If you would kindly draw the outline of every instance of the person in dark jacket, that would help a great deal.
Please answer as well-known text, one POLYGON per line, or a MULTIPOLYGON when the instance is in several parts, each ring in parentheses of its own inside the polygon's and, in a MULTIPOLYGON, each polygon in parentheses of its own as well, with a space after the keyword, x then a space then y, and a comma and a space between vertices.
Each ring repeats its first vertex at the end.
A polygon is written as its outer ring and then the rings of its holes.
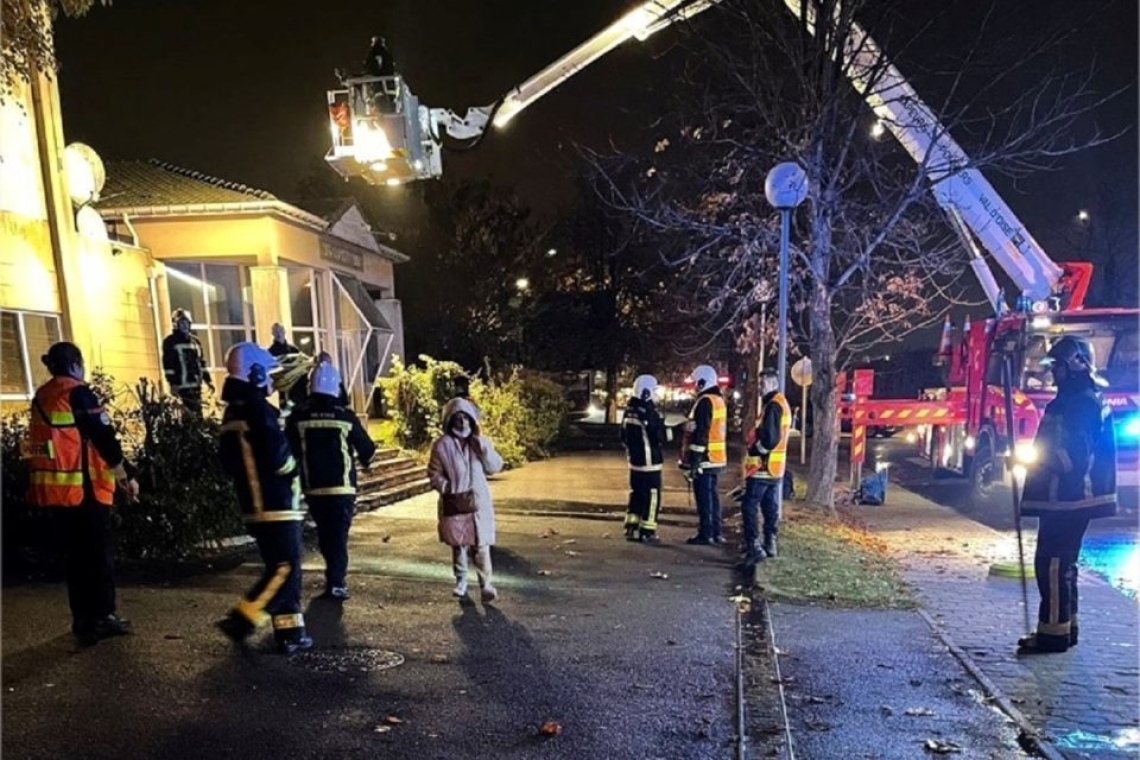
POLYGON ((222 422, 219 452, 226 473, 232 478, 248 531, 256 541, 265 567, 262 575, 218 627, 233 640, 239 643, 271 619, 278 649, 284 654, 311 647, 313 641, 307 634, 301 609, 302 518, 297 465, 279 421, 278 411, 266 400, 270 385, 269 373, 277 367, 277 359, 253 342, 241 342, 231 347, 226 358, 228 374, 221 397, 226 406, 222 422))
POLYGON ((717 371, 709 365, 702 365, 693 370, 693 375, 697 396, 690 411, 682 442, 680 467, 691 480, 699 519, 698 533, 687 540, 688 544, 702 545, 723 543, 721 510, 717 486, 719 474, 727 467, 726 435, 727 431, 727 406, 719 388, 717 371))
POLYGON ((213 383, 206 369, 206 363, 201 343, 191 332, 192 320, 190 314, 184 309, 177 309, 172 313, 173 332, 163 340, 162 357, 164 373, 172 394, 178 396, 189 411, 200 414, 202 410, 202 384, 207 385, 213 393, 213 383))
POLYGON ((85 384, 85 363, 78 347, 66 341, 53 344, 41 360, 53 377, 37 390, 31 406, 28 434, 20 452, 29 465, 29 503, 53 511, 61 533, 73 633, 82 644, 91 644, 102 638, 131 633, 130 622, 116 615, 116 596, 113 575, 113 543, 110 512, 117 487, 133 501, 139 493, 110 418, 91 388, 85 384))
POLYGON ((746 570, 764 558, 777 556, 776 539, 778 531, 780 501, 778 497, 786 468, 786 453, 791 423, 791 411, 786 399, 779 389, 779 380, 775 371, 766 370, 760 374, 761 411, 757 426, 748 437, 744 468, 745 483, 741 507, 746 553, 743 565, 746 570), (762 516, 763 545, 760 540, 760 516, 762 516))
POLYGON ((1094 350, 1085 338, 1070 335, 1062 337, 1050 349, 1044 362, 1051 368, 1058 394, 1046 407, 1036 435, 1033 454, 1021 458, 1034 461, 1027 462, 1022 502, 1022 515, 1039 517, 1038 538, 1034 564, 1038 588, 1041 595, 1037 631, 1019 640, 1020 653, 1063 652, 1078 643, 1078 620, 1077 565, 1084 534, 1090 520, 1116 514, 1116 471, 1114 430, 1111 411, 1098 389, 1094 350))
POLYGON ((281 357, 301 353, 299 348, 291 344, 287 341, 286 332, 284 326, 279 323, 274 323, 271 328, 272 342, 268 349, 270 354, 280 359, 281 357))
POLYGON ((390 77, 395 75, 394 61, 386 45, 386 39, 379 35, 371 37, 370 49, 363 65, 365 76, 390 77))
POLYGON ((317 525, 319 547, 326 564, 326 580, 325 597, 340 601, 350 598, 346 578, 348 563, 348 537, 356 506, 357 475, 353 451, 362 466, 368 467, 377 448, 354 413, 337 401, 341 385, 340 374, 331 363, 319 363, 309 376, 309 398, 289 416, 286 429, 287 437, 300 464, 302 485, 309 511, 317 525))
POLYGON ((660 543, 657 535, 658 515, 661 505, 663 458, 662 445, 668 437, 668 431, 654 404, 653 397, 658 385, 654 376, 642 375, 635 379, 634 391, 625 408, 621 424, 621 433, 630 471, 630 491, 625 523, 625 536, 627 540, 648 543, 660 543))
MULTIPOLYGON (((292 407, 297 407, 307 400, 309 393, 309 384, 306 380, 307 375, 292 384, 286 392, 287 396, 287 403, 292 407)), ((342 379, 340 386, 338 400, 341 405, 346 407, 350 406, 350 399, 342 379)), ((317 354, 313 368, 321 364, 332 364, 332 356, 328 353, 323 351, 317 354)))

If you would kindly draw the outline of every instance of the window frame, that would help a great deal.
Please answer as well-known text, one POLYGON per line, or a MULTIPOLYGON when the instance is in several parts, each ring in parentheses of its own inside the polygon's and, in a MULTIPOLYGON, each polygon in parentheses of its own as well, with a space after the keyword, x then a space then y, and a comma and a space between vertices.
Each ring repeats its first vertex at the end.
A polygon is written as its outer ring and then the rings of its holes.
MULTIPOLYGON (((243 331, 245 341, 252 341, 255 331, 253 305, 246 297, 251 291, 251 279, 248 265, 238 262, 208 259, 177 259, 164 262, 168 270, 167 277, 171 277, 169 269, 189 277, 196 277, 202 283, 196 289, 196 302, 190 310, 195 319, 190 326, 202 344, 207 360, 207 372, 221 372, 224 368, 225 356, 214 357, 214 334, 243 331), (212 316, 208 288, 211 281, 207 279, 206 266, 225 266, 236 267, 238 274, 238 295, 241 301, 242 324, 214 324, 212 316), (193 267, 197 270, 192 273, 183 272, 180 267, 193 267)), ((168 283, 167 288, 168 299, 170 294, 168 283)), ((172 303, 172 308, 181 308, 172 303)))
POLYGON ((17 338, 21 351, 26 393, 8 393, 0 391, 0 401, 28 401, 33 398, 36 390, 34 374, 32 370, 32 361, 27 344, 27 331, 25 325, 25 316, 29 315, 54 320, 56 327, 56 334, 63 340, 62 315, 56 312, 0 308, 0 313, 7 313, 15 315, 17 320, 17 338))

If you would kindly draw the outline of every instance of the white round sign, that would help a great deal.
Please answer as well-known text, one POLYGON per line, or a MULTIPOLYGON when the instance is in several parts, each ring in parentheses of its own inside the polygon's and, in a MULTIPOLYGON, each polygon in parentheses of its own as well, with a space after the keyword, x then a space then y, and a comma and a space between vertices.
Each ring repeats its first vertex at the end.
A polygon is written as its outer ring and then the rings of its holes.
POLYGON ((71 201, 77 206, 82 206, 97 200, 105 182, 105 169, 102 160, 93 149, 82 143, 72 143, 64 149, 64 173, 71 201))
POLYGON ((807 196, 807 177, 801 166, 794 162, 786 162, 777 165, 769 171, 765 183, 765 195, 771 205, 778 209, 789 209, 797 207, 807 196))
POLYGON ((794 363, 790 370, 790 374, 793 381, 799 385, 806 387, 811 385, 813 381, 812 370, 812 364, 810 358, 804 357, 794 363))

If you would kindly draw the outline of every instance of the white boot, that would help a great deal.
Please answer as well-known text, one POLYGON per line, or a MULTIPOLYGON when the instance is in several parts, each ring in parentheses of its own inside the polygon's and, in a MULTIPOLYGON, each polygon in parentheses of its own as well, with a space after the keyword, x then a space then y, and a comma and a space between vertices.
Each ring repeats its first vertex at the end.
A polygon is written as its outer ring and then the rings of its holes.
POLYGON ((486 602, 494 602, 498 596, 497 591, 492 583, 492 565, 489 546, 476 546, 475 557, 475 565, 479 580, 481 592, 481 601, 486 602))
POLYGON ((467 547, 453 547, 453 569, 456 580, 456 585, 452 592, 453 596, 460 598, 465 597, 468 591, 467 577, 468 573, 468 552, 467 547))

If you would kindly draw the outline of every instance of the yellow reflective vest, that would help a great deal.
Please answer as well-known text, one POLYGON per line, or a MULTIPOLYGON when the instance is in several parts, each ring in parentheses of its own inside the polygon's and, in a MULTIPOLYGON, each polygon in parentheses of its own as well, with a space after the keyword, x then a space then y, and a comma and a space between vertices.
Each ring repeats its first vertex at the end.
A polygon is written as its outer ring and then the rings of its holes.
POLYGON ((746 456, 744 462, 744 474, 746 478, 777 480, 783 477, 786 470, 786 455, 791 423, 791 414, 790 407, 784 395, 776 391, 762 406, 757 427, 748 435, 746 456), (779 413, 778 438, 774 443, 765 434, 765 424, 774 405, 779 413))

